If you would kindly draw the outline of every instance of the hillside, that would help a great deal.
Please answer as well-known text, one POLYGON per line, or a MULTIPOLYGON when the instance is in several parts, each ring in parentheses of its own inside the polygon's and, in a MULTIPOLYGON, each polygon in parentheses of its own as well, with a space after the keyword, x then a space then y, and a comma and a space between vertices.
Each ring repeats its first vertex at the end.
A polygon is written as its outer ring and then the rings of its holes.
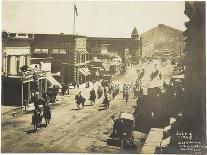
POLYGON ((148 31, 142 34, 143 44, 143 56, 151 56, 155 53, 159 53, 160 54, 165 51, 166 51, 177 54, 181 51, 180 50, 184 48, 183 34, 182 34, 183 32, 181 31, 165 25, 163 24, 159 24, 159 25, 148 31))

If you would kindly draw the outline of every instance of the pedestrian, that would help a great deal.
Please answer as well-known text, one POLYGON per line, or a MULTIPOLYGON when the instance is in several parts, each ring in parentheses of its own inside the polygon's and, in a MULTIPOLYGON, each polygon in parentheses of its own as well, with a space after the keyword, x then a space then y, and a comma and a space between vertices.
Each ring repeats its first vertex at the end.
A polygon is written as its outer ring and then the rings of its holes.
POLYGON ((97 86, 99 87, 97 91, 98 97, 98 99, 100 99, 102 95, 103 91, 101 88, 101 86, 97 86))
POLYGON ((62 84, 62 89, 61 87, 62 93, 63 97, 64 96, 67 89, 65 84, 62 84))
POLYGON ((115 98, 116 94, 116 90, 117 89, 113 88, 112 94, 113 100, 115 98))
POLYGON ((79 90, 79 82, 77 82, 77 87, 79 90))
POLYGON ((123 100, 125 99, 126 91, 125 93, 126 89, 126 84, 124 84, 123 89, 123 100))
POLYGON ((104 106, 108 109, 109 108, 110 100, 107 94, 106 93, 103 101, 104 106))
POLYGON ((90 99, 89 99, 91 102, 92 105, 93 101, 95 105, 96 94, 94 88, 90 91, 90 99))
POLYGON ((162 78, 162 76, 161 71, 159 75, 160 81, 162 78))
POLYGON ((128 102, 129 94, 129 90, 130 89, 126 88, 125 98, 126 102, 128 102))
POLYGON ((76 82, 73 83, 74 89, 76 88, 76 82))
POLYGON ((38 100, 39 102, 39 96, 36 91, 35 93, 34 91, 33 102, 34 100, 34 105, 35 109, 39 109, 39 105, 37 104, 39 104, 38 100))

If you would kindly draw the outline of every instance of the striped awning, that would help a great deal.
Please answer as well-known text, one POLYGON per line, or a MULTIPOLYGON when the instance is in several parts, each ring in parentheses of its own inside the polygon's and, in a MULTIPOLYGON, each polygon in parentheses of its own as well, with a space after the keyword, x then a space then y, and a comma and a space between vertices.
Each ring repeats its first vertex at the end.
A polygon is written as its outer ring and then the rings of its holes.
POLYGON ((81 68, 80 67, 79 71, 82 75, 87 76, 89 75, 81 68))
POLYGON ((5 56, 8 55, 29 55, 30 53, 30 48, 5 48, 4 50, 4 54, 5 56))
POLYGON ((88 68, 83 68, 81 69, 89 75, 91 75, 91 74, 88 68))
POLYGON ((85 50, 87 49, 76 49, 76 53, 77 52, 80 54, 86 54, 89 53, 85 50))

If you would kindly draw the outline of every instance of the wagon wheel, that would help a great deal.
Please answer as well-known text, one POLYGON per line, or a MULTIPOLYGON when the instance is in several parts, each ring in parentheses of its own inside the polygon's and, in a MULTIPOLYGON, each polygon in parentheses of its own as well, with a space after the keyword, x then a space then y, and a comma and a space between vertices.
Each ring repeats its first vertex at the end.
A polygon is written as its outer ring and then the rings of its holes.
POLYGON ((125 140, 121 139, 121 152, 125 151, 124 150, 124 141, 125 140))
POLYGON ((134 144, 134 131, 132 131, 131 143, 134 144))

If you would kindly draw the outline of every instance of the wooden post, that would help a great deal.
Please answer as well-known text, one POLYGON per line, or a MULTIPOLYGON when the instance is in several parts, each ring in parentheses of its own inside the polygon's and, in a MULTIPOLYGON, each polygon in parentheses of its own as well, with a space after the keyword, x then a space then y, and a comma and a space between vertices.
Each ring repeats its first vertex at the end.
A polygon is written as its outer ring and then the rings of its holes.
POLYGON ((47 93, 47 79, 45 79, 45 93, 47 93))
POLYGON ((21 87, 21 108, 23 108, 24 98, 24 97, 23 84, 22 82, 21 87))
POLYGON ((39 83, 39 96, 42 97, 42 80, 40 78, 39 83))
POLYGON ((27 107, 29 107, 30 99, 31 92, 30 91, 30 82, 29 80, 28 86, 28 90, 27 103, 27 107))

